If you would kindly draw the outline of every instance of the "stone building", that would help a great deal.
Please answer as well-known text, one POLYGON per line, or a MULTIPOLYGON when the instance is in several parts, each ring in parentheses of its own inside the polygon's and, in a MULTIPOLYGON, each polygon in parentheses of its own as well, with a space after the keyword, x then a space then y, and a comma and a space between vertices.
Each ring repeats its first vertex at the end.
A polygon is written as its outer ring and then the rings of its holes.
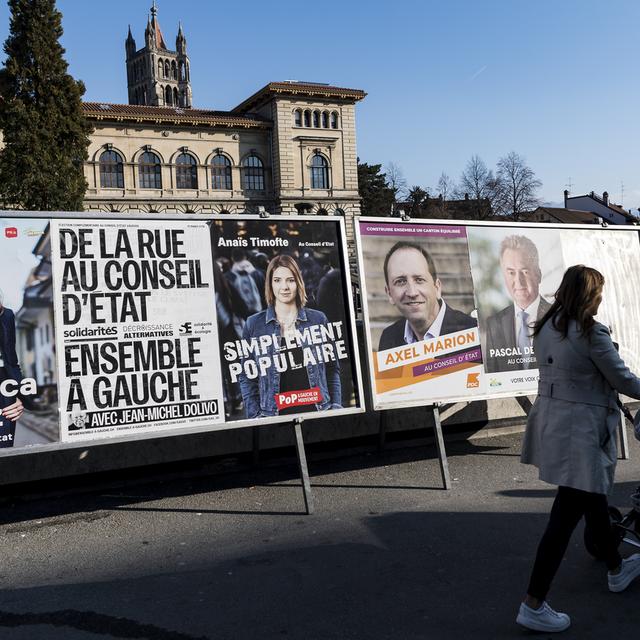
POLYGON ((186 39, 180 27, 174 52, 167 50, 154 3, 145 33, 145 46, 137 51, 130 29, 125 43, 130 104, 84 103, 84 113, 94 127, 85 170, 88 187, 85 198, 86 211, 103 211, 223 213, 256 212, 259 206, 274 214, 306 213, 353 216, 359 212, 355 120, 355 104, 366 96, 363 91, 307 82, 271 82, 230 111, 191 109, 190 62, 186 54, 186 39))

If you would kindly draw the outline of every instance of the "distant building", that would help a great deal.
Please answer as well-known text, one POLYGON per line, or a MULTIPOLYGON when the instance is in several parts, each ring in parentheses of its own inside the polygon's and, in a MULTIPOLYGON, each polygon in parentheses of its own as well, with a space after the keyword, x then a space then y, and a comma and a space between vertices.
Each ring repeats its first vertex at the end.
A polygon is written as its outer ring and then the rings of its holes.
POLYGON ((438 219, 488 220, 493 218, 490 199, 472 199, 466 193, 464 199, 444 199, 440 196, 434 198, 427 196, 423 202, 418 205, 410 201, 396 202, 393 206, 393 213, 399 216, 401 211, 413 218, 438 219))
POLYGON ((602 224, 602 218, 592 212, 565 208, 541 206, 531 212, 526 212, 518 215, 520 221, 530 222, 553 223, 576 224, 602 224))
POLYGON ((636 224, 639 222, 638 218, 619 205, 614 204, 609 201, 609 194, 605 191, 601 197, 597 195, 592 191, 588 195, 574 196, 569 196, 568 190, 564 190, 564 200, 565 208, 569 209, 585 211, 593 213, 606 222, 612 224, 636 224))

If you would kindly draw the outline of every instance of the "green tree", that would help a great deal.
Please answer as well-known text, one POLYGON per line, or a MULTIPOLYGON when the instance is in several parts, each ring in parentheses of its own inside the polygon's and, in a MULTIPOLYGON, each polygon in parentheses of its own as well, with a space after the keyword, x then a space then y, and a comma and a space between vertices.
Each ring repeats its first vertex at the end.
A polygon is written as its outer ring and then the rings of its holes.
POLYGON ((5 67, 0 72, 0 126, 3 131, 4 147, 0 152, 0 196, 5 206, 29 210, 81 210, 86 186, 82 164, 86 159, 91 127, 83 116, 81 98, 85 90, 82 82, 76 81, 67 73, 68 66, 63 56, 65 51, 58 41, 62 34, 61 15, 55 6, 55 0, 8 0, 11 15, 9 35, 4 46, 6 57, 5 67))
POLYGON ((363 215, 386 216, 390 215, 394 204, 395 196, 393 189, 387 185, 386 176, 381 170, 381 164, 369 165, 366 163, 360 163, 358 158, 358 186, 361 199, 361 210, 363 215))

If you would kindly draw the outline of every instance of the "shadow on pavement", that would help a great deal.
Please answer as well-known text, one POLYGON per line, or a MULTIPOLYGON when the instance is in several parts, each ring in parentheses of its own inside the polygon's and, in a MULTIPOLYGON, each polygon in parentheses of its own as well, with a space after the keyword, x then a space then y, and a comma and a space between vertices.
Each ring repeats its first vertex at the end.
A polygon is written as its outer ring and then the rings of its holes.
MULTIPOLYGON (((165 575, 156 566, 147 566, 148 576, 92 583, 87 575, 83 583, 4 591, 0 627, 22 624, 32 640, 40 640, 32 625, 66 623, 77 629, 103 618, 100 633, 109 632, 112 636, 163 640, 206 637, 212 640, 276 639, 335 640, 441 640, 476 638, 495 640, 527 636, 514 623, 518 603, 524 592, 537 543, 546 523, 546 514, 532 513, 438 512, 396 512, 361 520, 365 530, 356 537, 335 532, 318 541, 300 539, 275 548, 260 547, 236 559, 221 559, 215 543, 186 550, 182 572, 165 575), (152 624, 166 634, 181 632, 188 635, 133 635, 139 631, 131 626, 131 635, 115 634, 123 619, 142 626, 152 624), (71 603, 74 611, 65 623, 65 613, 71 603), (24 610, 19 618, 11 617, 14 610, 24 610)), ((589 558, 582 546, 581 531, 576 533, 550 596, 553 605, 573 615, 573 627, 561 637, 584 640, 606 637, 631 638, 637 634, 639 582, 620 595, 607 592, 604 566, 589 558)))

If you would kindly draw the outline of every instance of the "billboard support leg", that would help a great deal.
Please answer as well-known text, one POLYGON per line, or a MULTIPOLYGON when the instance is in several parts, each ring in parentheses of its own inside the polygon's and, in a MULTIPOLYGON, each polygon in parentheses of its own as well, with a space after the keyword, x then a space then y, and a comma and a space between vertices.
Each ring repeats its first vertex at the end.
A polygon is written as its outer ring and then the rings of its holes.
POLYGON ((254 426, 252 429, 252 461, 254 466, 258 466, 260 462, 260 427, 254 426))
POLYGON ((378 451, 381 452, 384 450, 386 442, 387 420, 387 411, 379 411, 379 421, 378 444, 378 451))
POLYGON ((628 441, 625 418, 622 409, 619 413, 618 433, 619 445, 619 459, 628 460, 629 458, 629 448, 628 441))
POLYGON ((296 445, 296 449, 300 474, 302 482, 303 493, 306 512, 308 516, 314 512, 314 502, 310 482, 304 445, 302 430, 302 425, 303 419, 297 417, 293 422, 296 445))
POLYGON ((440 468, 444 489, 447 490, 451 489, 451 483, 447 456, 445 448, 441 424, 439 409, 439 405, 435 404, 432 408, 434 420, 434 427, 436 438, 440 468))

